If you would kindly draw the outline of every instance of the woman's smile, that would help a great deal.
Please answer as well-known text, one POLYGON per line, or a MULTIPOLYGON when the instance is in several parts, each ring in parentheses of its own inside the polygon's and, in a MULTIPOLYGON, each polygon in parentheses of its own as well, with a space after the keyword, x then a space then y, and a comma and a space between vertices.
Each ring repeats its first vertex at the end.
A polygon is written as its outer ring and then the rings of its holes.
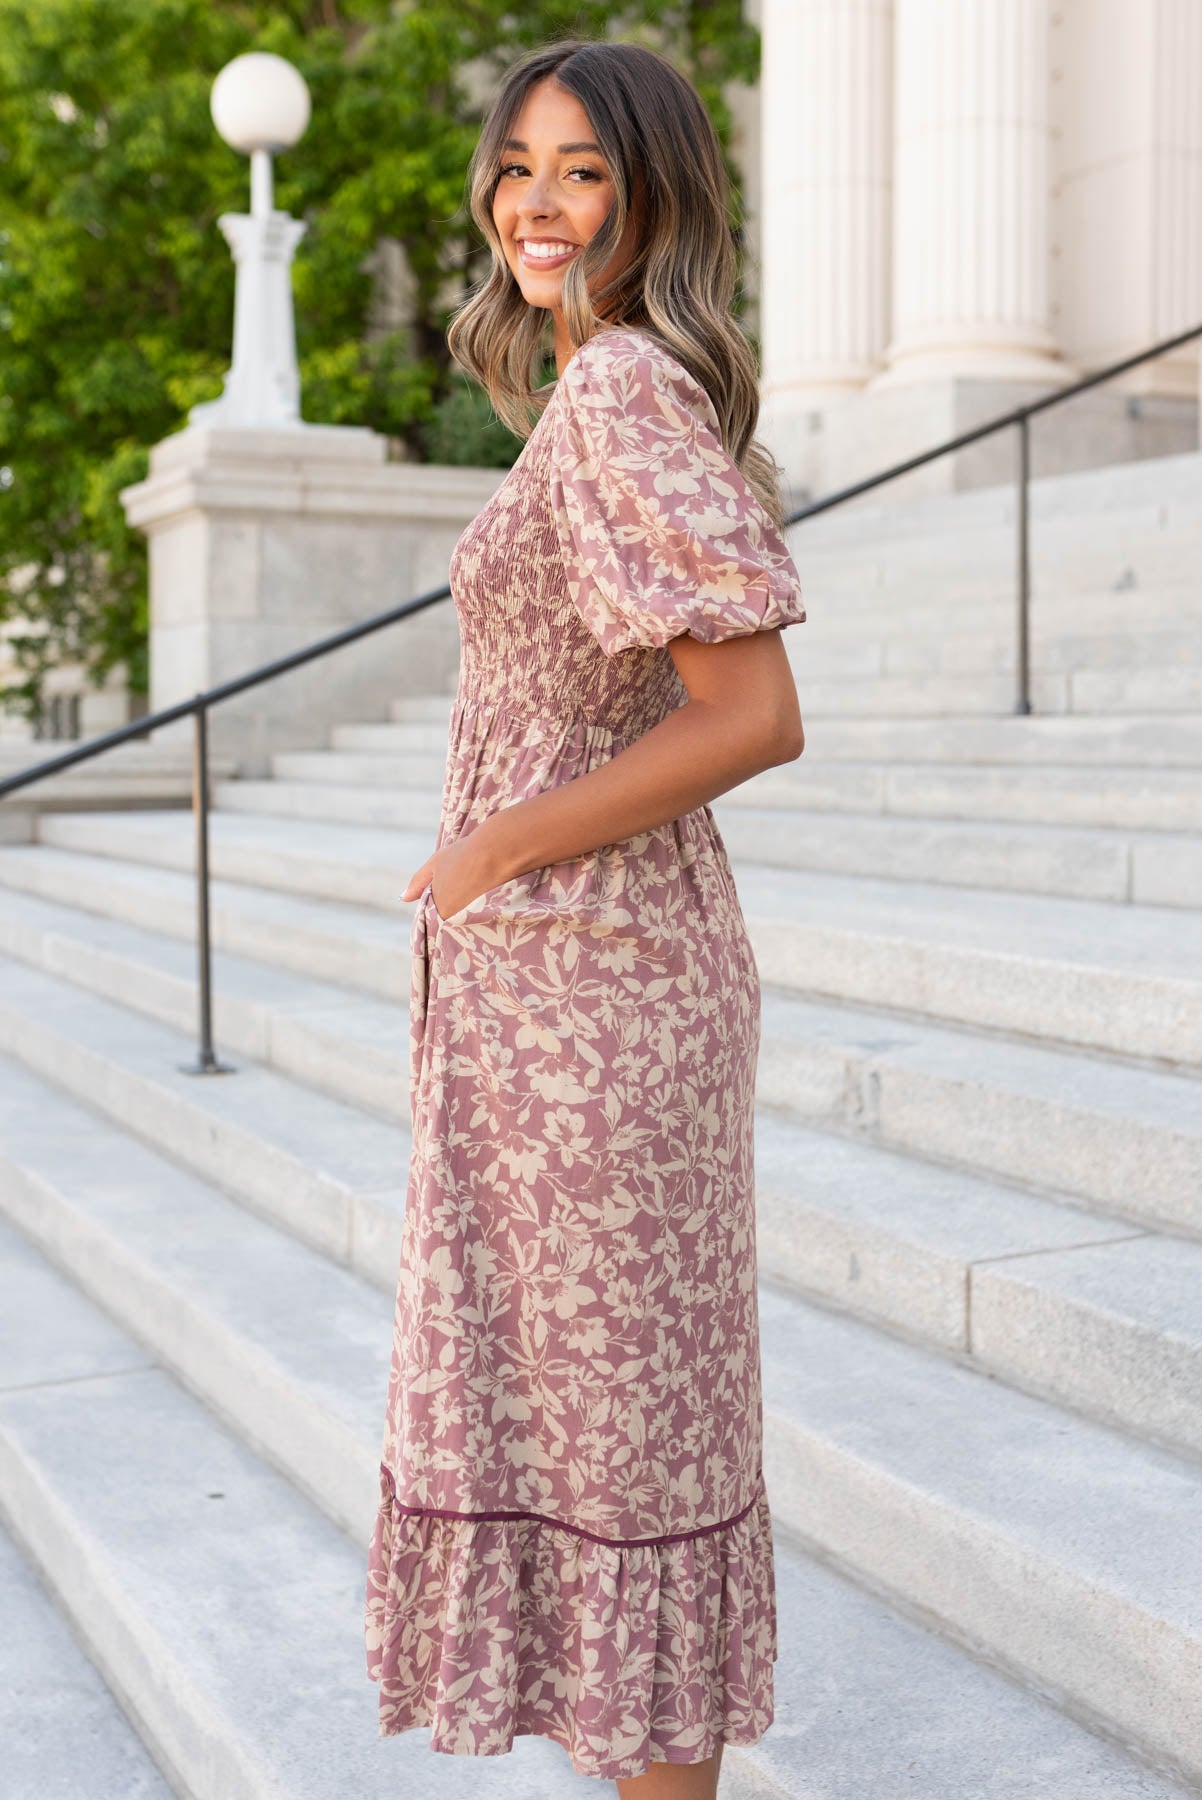
POLYGON ((520 238, 516 241, 520 254, 527 267, 547 269, 562 267, 584 246, 577 244, 572 244, 560 239, 520 238))

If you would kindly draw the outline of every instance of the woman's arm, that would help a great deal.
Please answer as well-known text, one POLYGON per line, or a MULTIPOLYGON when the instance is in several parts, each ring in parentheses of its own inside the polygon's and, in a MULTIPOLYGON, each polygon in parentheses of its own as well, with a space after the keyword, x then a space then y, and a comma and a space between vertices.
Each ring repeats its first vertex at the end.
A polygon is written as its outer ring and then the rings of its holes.
POLYGON ((435 854, 412 877, 402 898, 414 899, 432 879, 434 905, 445 918, 494 885, 531 870, 579 856, 681 817, 767 768, 797 759, 805 746, 796 688, 778 628, 702 643, 686 635, 671 640, 669 647, 689 697, 687 702, 606 763, 566 783, 498 810, 466 835, 435 854))

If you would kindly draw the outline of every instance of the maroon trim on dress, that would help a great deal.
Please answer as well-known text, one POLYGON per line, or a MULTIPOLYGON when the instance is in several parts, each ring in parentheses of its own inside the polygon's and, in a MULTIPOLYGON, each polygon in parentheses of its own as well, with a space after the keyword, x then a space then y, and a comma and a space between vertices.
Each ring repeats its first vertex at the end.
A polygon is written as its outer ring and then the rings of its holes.
MULTIPOLYGON (((386 1464, 381 1463, 380 1468, 392 1497, 394 1510, 405 1515, 484 1522, 519 1520, 534 1520, 555 1528, 568 1531, 591 1541, 621 1548, 656 1546, 711 1534, 736 1524, 750 1512, 760 1498, 758 1493, 737 1514, 716 1524, 666 1536, 632 1540, 606 1538, 542 1514, 515 1511, 482 1513, 468 1513, 406 1505, 397 1501, 394 1476, 386 1464)), ((762 1475, 762 1469, 755 1478, 758 1484, 762 1475)))

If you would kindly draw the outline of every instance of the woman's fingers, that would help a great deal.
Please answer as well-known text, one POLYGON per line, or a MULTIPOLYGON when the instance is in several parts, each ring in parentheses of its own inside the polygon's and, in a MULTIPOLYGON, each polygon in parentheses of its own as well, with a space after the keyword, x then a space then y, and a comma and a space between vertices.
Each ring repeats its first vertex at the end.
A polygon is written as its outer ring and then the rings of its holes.
POLYGON ((418 897, 430 881, 434 859, 432 855, 411 877, 400 897, 405 901, 412 901, 418 897))

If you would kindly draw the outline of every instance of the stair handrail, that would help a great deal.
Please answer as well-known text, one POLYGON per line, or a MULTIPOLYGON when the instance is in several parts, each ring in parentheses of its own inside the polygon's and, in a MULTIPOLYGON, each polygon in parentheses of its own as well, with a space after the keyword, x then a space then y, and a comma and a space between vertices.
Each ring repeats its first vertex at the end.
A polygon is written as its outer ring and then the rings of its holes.
MULTIPOLYGON (((195 823, 198 906, 199 1042, 197 1061, 180 1066, 189 1074, 232 1073, 232 1066, 220 1061, 213 1046, 208 831, 209 801, 207 714, 210 707, 451 597, 450 584, 443 584, 177 703, 140 718, 0 780, 0 799, 101 753, 189 715, 194 719, 192 805, 195 823)), ((789 528, 964 447, 1013 426, 1019 433, 1017 535, 1017 689, 1013 711, 1021 716, 1031 714, 1029 691, 1030 523, 1030 418, 1202 336, 1201 323, 1032 401, 1027 402, 861 480, 786 512, 782 526, 789 528)))

